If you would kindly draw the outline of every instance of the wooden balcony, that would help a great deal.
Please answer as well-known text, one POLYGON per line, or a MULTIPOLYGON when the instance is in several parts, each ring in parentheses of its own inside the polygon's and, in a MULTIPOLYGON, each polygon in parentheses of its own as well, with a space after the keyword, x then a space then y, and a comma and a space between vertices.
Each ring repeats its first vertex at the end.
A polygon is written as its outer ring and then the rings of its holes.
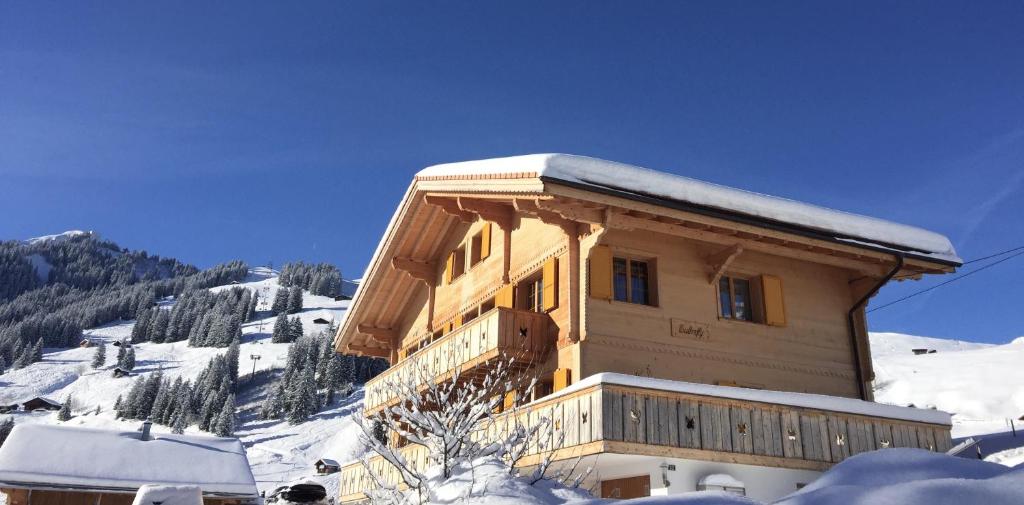
MULTIPOLYGON (((951 448, 949 415, 941 412, 883 405, 851 399, 644 379, 616 374, 600 374, 505 415, 506 419, 488 433, 479 433, 479 437, 496 438, 503 425, 509 427, 511 414, 525 422, 543 417, 554 420, 555 460, 607 453, 632 454, 822 471, 857 453, 894 447, 905 447, 944 452, 951 448)), ((364 500, 363 491, 373 484, 360 462, 342 468, 340 495, 341 502, 364 500)), ((427 464, 424 448, 408 445, 405 456, 422 468, 427 464)), ((379 457, 369 460, 385 478, 397 483, 398 475, 379 457)), ((541 455, 535 446, 521 464, 528 466, 536 464, 541 455)))
POLYGON ((449 379, 457 367, 466 376, 471 375, 478 368, 503 355, 513 356, 515 365, 526 368, 542 358, 554 342, 554 337, 549 334, 550 317, 545 314, 499 307, 489 311, 429 344, 366 383, 364 409, 366 414, 373 413, 397 401, 394 389, 387 386, 395 380, 404 380, 408 377, 432 377, 438 381, 449 379), (414 367, 423 368, 421 372, 414 367))

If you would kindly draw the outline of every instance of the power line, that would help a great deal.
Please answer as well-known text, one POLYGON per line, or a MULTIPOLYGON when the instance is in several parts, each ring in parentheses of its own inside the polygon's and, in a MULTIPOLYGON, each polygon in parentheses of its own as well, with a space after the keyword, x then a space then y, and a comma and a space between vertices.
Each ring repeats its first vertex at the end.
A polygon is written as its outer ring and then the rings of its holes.
POLYGON ((1024 249, 1024 245, 1016 247, 1007 250, 990 255, 983 257, 964 262, 962 265, 969 264, 1004 255, 1008 253, 1024 249))
MULTIPOLYGON (((1022 245, 982 257, 962 262, 961 266, 970 264, 1005 255, 1009 253, 1021 250, 1024 250, 1024 245, 1022 245)), ((919 276, 920 272, 894 276, 894 278, 898 280, 919 276)))
MULTIPOLYGON (((948 280, 936 285, 911 294, 888 303, 871 309, 867 311, 868 313, 876 311, 936 289, 967 277, 1019 256, 1024 255, 1024 250, 1017 252, 1017 253, 974 270, 948 280)), ((1002 253, 991 256, 992 257, 998 256, 1006 253, 1002 253)), ((1024 249, 1024 246, 1023 246, 1015 249, 1024 249)), ((980 259, 971 261, 979 261, 980 259)))

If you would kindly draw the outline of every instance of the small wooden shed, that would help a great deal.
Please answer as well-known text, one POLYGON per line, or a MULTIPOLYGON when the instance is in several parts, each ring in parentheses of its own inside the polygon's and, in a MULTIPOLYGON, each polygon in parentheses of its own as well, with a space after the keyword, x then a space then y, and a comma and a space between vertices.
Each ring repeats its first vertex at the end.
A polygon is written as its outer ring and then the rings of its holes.
POLYGON ((82 348, 88 348, 93 346, 95 344, 89 339, 84 339, 80 341, 79 347, 82 348))
POLYGON ((43 397, 37 397, 27 401, 22 404, 23 408, 27 413, 38 409, 51 410, 55 411, 61 409, 62 403, 43 397))
POLYGON ((118 378, 125 377, 130 375, 130 371, 122 368, 120 367, 115 367, 112 374, 114 378, 118 378))
POLYGON ((315 324, 330 324, 330 321, 324 318, 317 318, 313 320, 314 325, 315 324))
POLYGON ((14 412, 18 410, 19 406, 18 404, 13 404, 9 405, 0 405, 0 414, 5 414, 14 412))
POLYGON ((315 467, 318 474, 322 475, 336 473, 340 471, 341 465, 335 460, 327 458, 321 458, 315 462, 315 467))

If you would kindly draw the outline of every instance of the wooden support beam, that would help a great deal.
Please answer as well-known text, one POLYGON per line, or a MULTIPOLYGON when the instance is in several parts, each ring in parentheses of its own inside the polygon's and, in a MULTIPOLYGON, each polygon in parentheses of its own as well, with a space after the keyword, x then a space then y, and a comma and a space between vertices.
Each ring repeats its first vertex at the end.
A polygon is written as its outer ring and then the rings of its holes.
POLYGON ((510 230, 514 224, 515 213, 513 208, 505 204, 479 199, 461 197, 456 197, 456 201, 459 209, 463 211, 478 215, 483 219, 494 223, 504 230, 510 230))
POLYGON ((579 222, 591 224, 602 224, 604 221, 604 207, 586 207, 582 205, 562 202, 555 200, 549 200, 535 199, 534 203, 537 209, 556 213, 564 219, 579 222))
POLYGON ((456 217, 463 222, 470 223, 476 220, 476 216, 474 213, 464 211, 459 207, 457 199, 448 198, 432 195, 425 195, 424 200, 427 204, 439 207, 445 213, 456 217))
POLYGON ((374 340, 389 347, 393 347, 399 333, 395 330, 390 328, 384 328, 363 324, 358 324, 355 330, 359 333, 368 335, 374 340))
POLYGON ((724 272, 729 266, 743 251, 743 247, 739 244, 735 244, 709 256, 708 261, 710 271, 709 282, 712 286, 716 284, 724 272))
POLYGON ((360 356, 368 356, 389 359, 391 354, 390 349, 378 347, 373 347, 349 345, 348 350, 353 353, 360 356))
POLYGON ((427 261, 423 261, 400 257, 394 257, 392 260, 392 267, 397 270, 403 271, 416 280, 422 281, 429 284, 433 282, 437 276, 437 271, 435 263, 427 261))

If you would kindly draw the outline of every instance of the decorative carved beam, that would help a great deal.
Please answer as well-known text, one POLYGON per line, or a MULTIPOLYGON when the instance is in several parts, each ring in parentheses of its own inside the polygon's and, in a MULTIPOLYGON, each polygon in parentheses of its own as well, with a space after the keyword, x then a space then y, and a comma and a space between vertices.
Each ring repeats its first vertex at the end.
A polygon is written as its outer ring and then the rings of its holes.
POLYGON ((568 220, 591 224, 603 224, 605 215, 605 207, 585 207, 581 205, 561 202, 553 200, 544 200, 538 199, 534 201, 536 208, 545 210, 556 213, 563 218, 568 220))
POLYGON ((392 267, 397 270, 400 270, 406 273, 415 280, 419 280, 429 284, 436 278, 436 265, 432 262, 416 260, 410 258, 394 257, 392 260, 392 267))
POLYGON ((381 358, 390 358, 390 349, 384 348, 349 345, 347 350, 360 356, 369 356, 381 358))
POLYGON ((542 208, 537 199, 520 199, 518 198, 514 200, 514 206, 516 210, 536 217, 544 223, 560 227, 568 234, 572 234, 576 233, 577 223, 566 218, 556 212, 542 208))
POLYGON ((496 202, 462 197, 457 197, 456 202, 460 210, 478 215, 483 219, 494 223, 504 230, 511 230, 514 223, 515 212, 513 208, 496 202))
POLYGON ((423 197, 426 204, 438 207, 447 214, 457 217, 463 222, 470 223, 476 220, 474 213, 465 211, 460 208, 457 200, 433 195, 427 195, 423 197))
POLYGON ((736 244, 712 255, 707 258, 710 268, 711 274, 709 278, 709 283, 714 286, 728 267, 743 251, 743 246, 736 244))
POLYGON ((383 328, 362 324, 358 324, 356 328, 356 332, 368 335, 374 340, 389 348, 391 347, 397 338, 398 334, 396 330, 389 328, 383 328))

